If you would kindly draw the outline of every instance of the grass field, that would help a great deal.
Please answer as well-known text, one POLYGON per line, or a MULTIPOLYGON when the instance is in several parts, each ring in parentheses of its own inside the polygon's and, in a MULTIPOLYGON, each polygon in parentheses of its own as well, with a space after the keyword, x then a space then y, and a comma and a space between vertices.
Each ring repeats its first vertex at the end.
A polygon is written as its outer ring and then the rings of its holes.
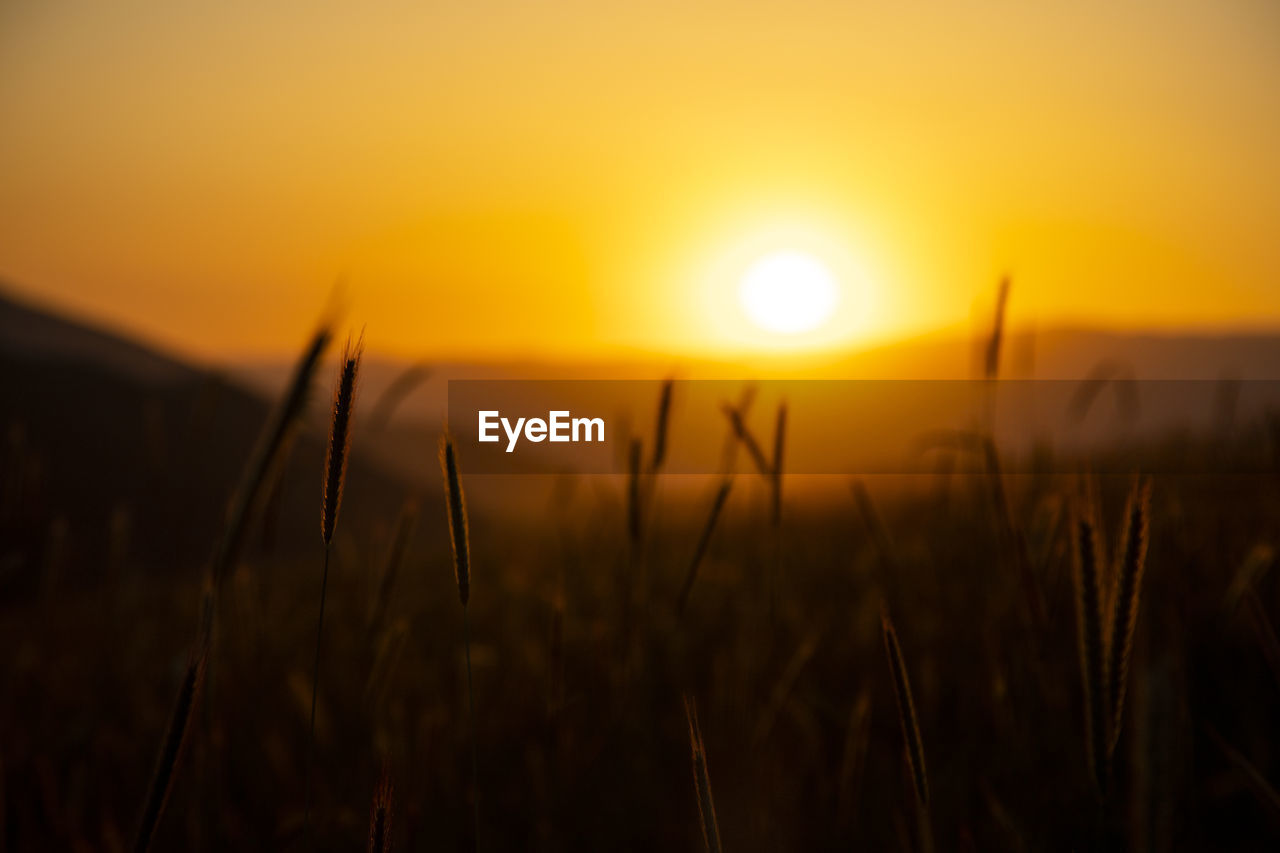
MULTIPOLYGON (((663 476, 561 478, 501 511, 484 511, 524 480, 467 476, 465 455, 457 463, 470 510, 469 627, 474 688, 474 762, 463 621, 440 482, 348 489, 332 547, 315 722, 311 828, 303 823, 320 568, 323 455, 317 443, 291 442, 301 398, 255 426, 268 438, 244 453, 230 522, 204 546, 212 558, 143 571, 131 555, 160 552, 182 539, 183 512, 171 509, 169 526, 140 530, 121 520, 96 542, 30 509, 41 480, 34 451, 6 456, 5 533, 41 576, 8 586, 1 617, 0 850, 131 850, 147 797, 156 804, 154 850, 355 849, 370 843, 371 806, 393 849, 692 850, 721 843, 725 850, 1071 850, 1274 849, 1279 837, 1280 649, 1273 626, 1280 599, 1272 549, 1280 516, 1280 476, 1181 473, 1184 460, 1231 452, 1226 438, 1183 439, 1152 459, 1144 570, 1135 597, 1132 649, 1111 750, 1091 738, 1086 709, 1097 692, 1082 664, 1078 519, 1095 519, 1100 556, 1094 562, 1103 652, 1115 646, 1110 591, 1120 573, 1132 476, 1081 477, 1054 469, 999 477, 978 468, 944 477, 787 477, 775 512, 775 478, 751 471, 747 453, 712 525, 720 479, 663 476), (310 535, 284 524, 269 549, 260 535, 282 490, 313 515, 310 535), (184 735, 162 750, 177 694, 184 735), (173 782, 154 789, 157 754, 173 782), (714 807, 716 831, 701 828, 714 807)), ((362 454, 357 397, 352 462, 362 454)), ((422 454, 435 455, 435 436, 423 436, 422 454)))

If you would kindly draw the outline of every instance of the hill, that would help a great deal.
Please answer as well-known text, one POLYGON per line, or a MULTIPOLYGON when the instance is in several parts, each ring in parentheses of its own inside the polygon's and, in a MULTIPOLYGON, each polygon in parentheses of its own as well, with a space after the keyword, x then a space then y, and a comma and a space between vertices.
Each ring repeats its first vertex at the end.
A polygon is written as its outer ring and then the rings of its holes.
MULTIPOLYGON (((0 419, 4 444, 0 520, 5 544, 0 559, 0 601, 17 590, 32 588, 45 573, 67 571, 84 581, 128 563, 146 570, 195 572, 208 556, 220 531, 227 502, 271 405, 270 398, 226 373, 199 368, 106 331, 0 296, 0 350, 5 388, 0 397, 0 419), (105 565, 95 556, 110 553, 116 566, 105 565)), ((295 440, 276 500, 255 537, 256 551, 320 546, 318 523, 324 447, 325 389, 315 389, 311 425, 295 440)), ((349 474, 350 513, 355 517, 394 518, 403 497, 415 488, 401 472, 380 467, 360 449, 358 436, 349 474)))

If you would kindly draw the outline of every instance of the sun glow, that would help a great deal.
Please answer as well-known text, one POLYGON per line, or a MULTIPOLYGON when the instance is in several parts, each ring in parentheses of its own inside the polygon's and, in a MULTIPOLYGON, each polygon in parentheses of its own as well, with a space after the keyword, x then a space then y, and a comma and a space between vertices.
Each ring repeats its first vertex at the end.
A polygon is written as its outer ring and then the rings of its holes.
POLYGON ((739 297, 743 308, 752 322, 764 330, 787 335, 810 331, 819 327, 830 319, 839 301, 839 288, 835 278, 827 267, 813 255, 794 250, 772 252, 758 260, 745 272, 739 287, 739 297))
POLYGON ((727 218, 717 231, 696 235, 703 248, 676 278, 673 296, 689 302, 690 334, 714 352, 749 357, 760 355, 814 356, 864 345, 881 331, 893 298, 885 283, 892 279, 880 256, 872 250, 865 225, 838 212, 819 207, 785 216, 746 213, 727 218))

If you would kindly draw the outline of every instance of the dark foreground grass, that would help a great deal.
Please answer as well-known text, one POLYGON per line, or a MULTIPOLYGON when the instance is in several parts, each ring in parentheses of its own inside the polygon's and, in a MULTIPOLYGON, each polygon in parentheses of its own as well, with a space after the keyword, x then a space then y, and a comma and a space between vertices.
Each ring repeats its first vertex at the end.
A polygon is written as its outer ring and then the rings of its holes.
MULTIPOLYGON (((1274 849, 1280 838, 1274 786, 1280 783, 1280 688, 1267 656, 1280 608, 1280 579, 1260 559, 1280 531, 1280 479, 1153 476, 1142 522, 1146 552, 1139 600, 1125 654, 1122 717, 1104 723, 1114 743, 1103 808, 1093 773, 1077 638, 1071 503, 1081 488, 1072 478, 1048 474, 1005 477, 1005 507, 997 509, 981 472, 940 481, 867 479, 856 500, 845 482, 787 479, 781 557, 772 548, 775 486, 766 475, 740 474, 705 544, 702 536, 721 481, 666 487, 644 516, 643 570, 631 564, 625 482, 594 481, 501 515, 481 510, 512 485, 480 478, 468 483, 471 594, 467 603, 474 679, 476 776, 473 772, 462 611, 447 527, 425 523, 397 545, 394 518, 364 520, 352 507, 334 538, 325 639, 326 665, 314 731, 323 762, 313 781, 312 821, 319 850, 368 847, 371 797, 385 771, 395 790, 390 850, 463 849, 471 845, 478 778, 481 850, 698 850, 706 845, 691 768, 685 694, 697 703, 703 753, 710 757, 718 844, 727 850, 909 850, 923 843, 917 808, 924 780, 913 777, 881 621, 882 600, 892 614, 927 766, 928 827, 936 850, 1274 849), (1024 534, 1044 625, 1028 617, 1025 582, 1003 557, 1005 511, 1024 534), (384 589, 382 566, 392 545, 401 551, 393 590, 384 589), (624 641, 619 629, 626 604, 643 602, 624 641), (695 552, 698 582, 681 596, 695 552)), ((188 650, 201 590, 199 565, 170 573, 58 588, 56 596, 6 601, 0 621, 0 810, 4 850, 127 849, 151 781, 161 736, 190 677, 188 650)), ((315 544, 267 557, 252 549, 228 575, 220 597, 216 684, 194 708, 153 850, 308 849, 301 833, 315 615, 315 544)), ((1098 481, 1100 537, 1122 543, 1132 477, 1098 481)), ((445 502, 437 486, 420 499, 441 516, 445 502)))

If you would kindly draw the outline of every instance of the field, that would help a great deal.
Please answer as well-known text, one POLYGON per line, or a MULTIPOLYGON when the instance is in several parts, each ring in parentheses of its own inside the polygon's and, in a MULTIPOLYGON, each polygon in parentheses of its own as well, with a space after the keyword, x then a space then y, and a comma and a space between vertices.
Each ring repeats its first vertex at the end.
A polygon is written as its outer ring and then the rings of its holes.
MULTIPOLYGON (((361 465, 363 401, 357 397, 350 471, 331 551, 316 712, 311 827, 304 820, 313 659, 324 550, 320 534, 325 436, 298 424, 303 407, 267 409, 205 380, 178 381, 162 398, 86 370, 17 364, 5 416, 3 597, 0 601, 0 850, 130 850, 181 686, 192 687, 181 750, 159 757, 174 773, 153 846, 163 850, 356 849, 368 845, 374 789, 389 781, 391 850, 697 850, 705 846, 686 699, 695 710, 723 850, 1270 850, 1280 842, 1279 651, 1274 624, 1280 601, 1273 551, 1280 510, 1280 468, 1266 434, 1244 430, 1148 448, 1145 568, 1109 772, 1090 762, 1088 666, 1082 666, 1080 517, 1095 518, 1101 553, 1092 566, 1108 625, 1107 591, 1121 575, 1134 476, 1077 476, 1064 461, 1036 472, 1000 475, 983 464, 963 465, 949 476, 785 477, 775 517, 775 479, 755 471, 744 453, 715 523, 707 524, 721 481, 649 473, 656 435, 642 434, 640 472, 633 477, 469 478, 461 455, 460 482, 470 508, 469 634, 475 720, 468 712, 468 652, 440 477, 390 476, 361 465), (1270 473, 1214 474, 1213 459, 1269 452, 1270 473), (682 591, 704 534, 707 542, 682 609, 682 591), (888 625, 897 641, 903 679, 895 677, 888 625), (1186 473, 1185 459, 1203 459, 1206 473, 1186 473)), ((310 373, 316 413, 334 381, 328 368, 310 373)), ((418 447, 433 469, 439 435, 423 432, 418 447)))

